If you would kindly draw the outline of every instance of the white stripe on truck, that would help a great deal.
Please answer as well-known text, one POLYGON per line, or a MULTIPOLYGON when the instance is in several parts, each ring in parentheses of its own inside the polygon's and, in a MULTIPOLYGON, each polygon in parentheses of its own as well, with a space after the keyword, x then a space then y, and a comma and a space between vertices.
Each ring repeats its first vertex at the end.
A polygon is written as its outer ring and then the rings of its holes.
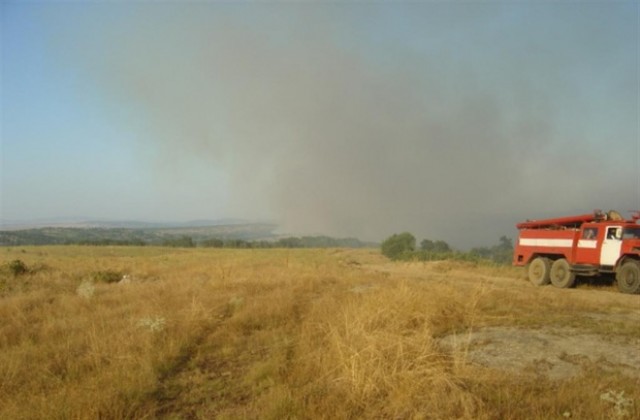
POLYGON ((578 247, 581 248, 585 248, 596 249, 597 247, 597 241, 595 240, 579 240, 578 243, 578 247))
POLYGON ((554 247, 567 247, 569 248, 573 246, 573 239, 551 239, 529 238, 519 238, 519 245, 524 246, 554 247))

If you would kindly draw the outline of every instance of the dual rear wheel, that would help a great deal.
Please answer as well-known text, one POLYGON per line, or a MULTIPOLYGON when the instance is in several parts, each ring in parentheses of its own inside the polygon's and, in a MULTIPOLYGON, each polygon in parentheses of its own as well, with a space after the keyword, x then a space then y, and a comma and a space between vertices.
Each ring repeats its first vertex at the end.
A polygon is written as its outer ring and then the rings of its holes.
POLYGON ((533 284, 537 286, 541 286, 546 285, 550 283, 550 277, 551 261, 549 258, 541 257, 537 257, 529 264, 527 272, 529 281, 533 284))
POLYGON ((570 266, 567 260, 563 258, 553 261, 551 259, 544 257, 537 257, 529 264, 528 271, 528 277, 530 282, 537 286, 542 286, 550 283, 559 288, 568 288, 574 286, 576 274, 571 271, 570 266))
POLYGON ((562 258, 554 261, 551 267, 550 274, 550 278, 551 282, 555 287, 562 288, 568 288, 572 287, 575 283, 576 275, 571 270, 570 265, 566 259, 562 258))

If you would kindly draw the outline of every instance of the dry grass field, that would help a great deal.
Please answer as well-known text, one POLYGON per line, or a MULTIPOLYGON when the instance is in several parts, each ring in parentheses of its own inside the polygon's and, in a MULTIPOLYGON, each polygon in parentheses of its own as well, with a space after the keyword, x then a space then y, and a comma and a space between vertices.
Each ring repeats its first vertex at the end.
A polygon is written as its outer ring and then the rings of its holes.
POLYGON ((396 419, 599 419, 640 418, 640 296, 619 294, 613 286, 583 285, 570 290, 530 286, 519 269, 461 262, 391 263, 376 250, 238 250, 63 246, 0 248, 0 419, 168 418, 173 419, 391 418, 396 419), (29 271, 14 275, 9 264, 19 258, 29 271))

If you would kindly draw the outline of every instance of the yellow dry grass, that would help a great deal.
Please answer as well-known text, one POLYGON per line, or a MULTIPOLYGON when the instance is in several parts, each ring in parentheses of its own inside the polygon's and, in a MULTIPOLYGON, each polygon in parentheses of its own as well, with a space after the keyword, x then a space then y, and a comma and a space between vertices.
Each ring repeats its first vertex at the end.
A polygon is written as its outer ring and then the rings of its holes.
POLYGON ((639 417, 640 393, 638 379, 592 365, 577 377, 559 381, 488 368, 469 362, 465 351, 453 351, 440 345, 439 338, 452 333, 463 335, 483 327, 500 325, 534 328, 562 325, 604 335, 614 333, 631 338, 639 336, 639 325, 605 317, 610 314, 628 314, 638 309, 638 297, 585 289, 566 291, 530 288, 517 270, 453 262, 422 264, 390 263, 375 250, 233 250, 66 246, 0 249, 0 266, 20 258, 32 272, 14 277, 5 267, 0 275, 0 419, 159 418, 328 418, 522 419, 639 417), (613 404, 598 397, 608 390, 622 391, 635 404, 620 415, 613 404), (93 281, 101 271, 128 275, 129 283, 103 283, 93 281), (581 313, 604 315, 599 321, 575 316, 581 313))

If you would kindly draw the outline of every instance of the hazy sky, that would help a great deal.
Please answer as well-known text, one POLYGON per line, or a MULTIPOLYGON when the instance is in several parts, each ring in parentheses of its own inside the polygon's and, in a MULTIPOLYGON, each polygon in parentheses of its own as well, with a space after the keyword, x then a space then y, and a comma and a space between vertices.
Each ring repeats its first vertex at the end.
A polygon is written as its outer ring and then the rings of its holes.
POLYGON ((637 2, 333 2, 329 4, 281 2, 1 2, 1 220, 60 218, 171 221, 233 217, 276 221, 288 233, 317 233, 377 240, 407 229, 420 238, 444 239, 459 247, 493 243, 503 234, 513 235, 513 223, 524 219, 588 212, 596 208, 640 209, 639 81, 640 9, 637 2))

